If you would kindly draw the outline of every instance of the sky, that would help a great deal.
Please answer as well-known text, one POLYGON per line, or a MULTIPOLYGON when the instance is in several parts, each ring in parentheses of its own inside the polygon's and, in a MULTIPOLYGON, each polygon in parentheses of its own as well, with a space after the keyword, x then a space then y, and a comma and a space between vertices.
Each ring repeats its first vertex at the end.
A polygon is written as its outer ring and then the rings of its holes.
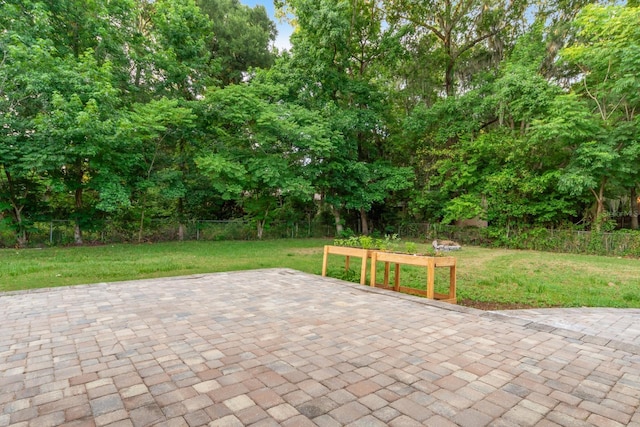
POLYGON ((289 38, 293 30, 291 26, 285 22, 280 22, 275 16, 274 5, 272 0, 240 0, 241 3, 251 7, 258 5, 261 5, 265 7, 270 18, 276 24, 278 33, 277 37, 274 44, 279 50, 291 48, 289 38))

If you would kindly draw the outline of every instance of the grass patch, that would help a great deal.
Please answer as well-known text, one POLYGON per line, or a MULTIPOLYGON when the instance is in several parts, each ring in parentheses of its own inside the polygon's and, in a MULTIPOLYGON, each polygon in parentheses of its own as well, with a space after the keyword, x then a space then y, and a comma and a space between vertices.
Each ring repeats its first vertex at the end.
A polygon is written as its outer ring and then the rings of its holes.
POLYGON ((610 257, 496 249, 470 248, 460 253, 458 269, 459 298, 481 301, 525 304, 537 307, 550 307, 554 306, 569 307, 587 306, 596 307, 640 307, 639 301, 634 301, 634 295, 640 294, 640 264, 639 260, 610 257))
POLYGON ((316 239, 312 240, 278 240, 259 242, 231 241, 167 243, 132 245, 121 244, 90 247, 78 247, 16 250, 0 250, 0 291, 4 291, 84 284, 213 272, 279 267, 287 267, 319 274, 321 269, 322 247, 327 241, 316 239))
MULTIPOLYGON (((300 239, 302 240, 244 241, 220 241, 146 244, 15 250, 8 249, 0 250, 0 291, 7 291, 213 272, 278 267, 285 267, 320 275, 322 261, 323 245, 332 243, 325 239, 300 239)), ((479 302, 526 305, 536 307, 627 307, 640 308, 640 261, 634 259, 512 250, 467 247, 461 251, 450 254, 457 258, 458 299, 479 302)), ((344 272, 344 257, 330 256, 328 276, 359 282, 359 259, 352 259, 350 271, 344 272)), ((424 288, 426 276, 423 268, 403 266, 401 270, 402 285, 424 288)), ((448 283, 448 268, 437 269, 436 289, 445 290, 448 283)), ((418 245, 419 252, 427 249, 428 245, 418 245)), ((382 262, 377 273, 382 277, 382 262)))

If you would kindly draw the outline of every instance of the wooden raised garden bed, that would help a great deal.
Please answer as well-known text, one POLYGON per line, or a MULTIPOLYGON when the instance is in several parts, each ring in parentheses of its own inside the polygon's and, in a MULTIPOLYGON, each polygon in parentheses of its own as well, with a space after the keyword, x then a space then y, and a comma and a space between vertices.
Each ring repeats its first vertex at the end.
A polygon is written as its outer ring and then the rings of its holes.
POLYGON ((435 299, 455 304, 457 303, 456 292, 456 261, 454 257, 434 257, 382 252, 375 251, 371 257, 371 273, 370 286, 384 288, 416 295, 424 296, 431 299, 435 299), (406 265, 421 266, 425 267, 427 276, 425 289, 418 289, 402 286, 400 283, 400 265, 406 265), (449 289, 447 294, 435 293, 435 269, 439 267, 449 267, 450 272, 449 277, 449 289), (376 282, 376 268, 377 262, 385 262, 384 281, 380 284, 376 282), (394 280, 393 287, 389 283, 390 263, 395 263, 394 280))
POLYGON ((329 255, 338 255, 345 256, 345 270, 349 270, 350 257, 361 258, 360 284, 366 284, 367 259, 371 258, 370 286, 376 287, 418 295, 451 303, 456 303, 456 261, 454 257, 437 257, 396 253, 350 247, 325 245, 322 269, 322 276, 326 276, 329 255), (426 289, 418 289, 402 286, 400 282, 400 265, 425 266, 426 274, 426 289), (440 267, 449 267, 449 289, 447 294, 435 293, 435 269, 440 267), (383 283, 376 283, 376 267, 378 262, 385 262, 383 283), (389 284, 391 262, 394 264, 394 285, 389 284))

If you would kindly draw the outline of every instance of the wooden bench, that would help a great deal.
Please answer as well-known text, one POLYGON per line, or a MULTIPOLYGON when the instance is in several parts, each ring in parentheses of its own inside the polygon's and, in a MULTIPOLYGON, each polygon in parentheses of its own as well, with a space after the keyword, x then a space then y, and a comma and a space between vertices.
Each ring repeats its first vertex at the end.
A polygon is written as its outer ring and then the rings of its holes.
POLYGON ((432 257, 374 251, 372 253, 370 286, 377 287, 399 291, 415 295, 425 296, 431 299, 436 299, 455 304, 457 303, 456 292, 456 260, 452 257, 432 257), (400 264, 426 267, 427 278, 426 281, 426 289, 418 289, 406 287, 400 285, 400 264), (448 294, 435 293, 435 269, 438 267, 449 267, 450 271, 449 278, 449 289, 448 294), (382 284, 376 283, 376 267, 378 261, 385 263, 384 280, 382 284), (394 281, 393 287, 389 285, 390 262, 395 264, 394 281))

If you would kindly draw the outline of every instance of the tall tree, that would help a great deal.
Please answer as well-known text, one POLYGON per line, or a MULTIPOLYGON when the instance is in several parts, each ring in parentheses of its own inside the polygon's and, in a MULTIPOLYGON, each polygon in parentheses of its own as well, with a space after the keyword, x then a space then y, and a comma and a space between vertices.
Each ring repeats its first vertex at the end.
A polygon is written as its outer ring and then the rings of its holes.
POLYGON ((46 162, 54 184, 60 183, 59 191, 71 193, 73 202, 71 211, 75 224, 75 232, 74 236, 76 244, 83 244, 82 228, 89 223, 101 190, 118 192, 108 196, 126 203, 129 199, 120 191, 121 187, 114 169, 121 147, 117 146, 122 142, 115 139, 117 116, 117 92, 111 84, 112 78, 108 61, 101 66, 97 64, 92 52, 88 51, 77 60, 73 57, 62 58, 56 61, 56 66, 47 83, 53 93, 51 100, 51 108, 39 114, 36 121, 36 133, 50 146, 54 148, 54 155, 47 158, 46 162), (97 193, 93 203, 87 204, 87 190, 97 193))
POLYGON ((209 93, 205 101, 207 105, 207 121, 213 136, 207 151, 203 151, 197 160, 198 166, 211 180, 220 197, 240 203, 248 218, 256 222, 258 238, 262 238, 265 228, 288 200, 308 201, 313 199, 314 190, 312 185, 316 169, 326 158, 332 146, 331 132, 326 123, 318 114, 299 106, 280 102, 279 87, 243 84, 230 86, 209 93))
POLYGON ((211 23, 196 4, 194 0, 159 0, 153 3, 154 9, 150 19, 153 25, 153 37, 157 43, 154 58, 157 70, 163 77, 158 80, 158 85, 164 93, 190 100, 202 95, 209 76, 209 54, 207 50, 207 39, 211 32, 212 27, 211 23))
POLYGON ((443 90, 445 95, 449 97, 467 89, 470 77, 485 67, 467 64, 467 70, 461 66, 466 60, 476 64, 488 63, 494 66, 502 59, 520 31, 527 4, 526 0, 509 1, 503 0, 388 0, 384 3, 394 20, 409 23, 415 27, 413 37, 422 41, 424 47, 430 50, 432 60, 442 61, 440 68, 443 79, 443 90))
POLYGON ((42 95, 45 77, 50 73, 54 63, 55 50, 46 37, 50 30, 49 20, 45 9, 40 4, 33 2, 6 2, 0 15, 0 86, 0 217, 16 232, 16 242, 19 247, 27 244, 29 226, 38 211, 44 210, 41 204, 46 168, 43 161, 54 152, 34 133, 34 120, 38 113, 47 108, 48 99, 42 95))
POLYGON ((298 99, 306 105, 324 111, 331 121, 333 129, 342 135, 343 141, 326 164, 319 188, 334 215, 337 233, 341 232, 343 209, 353 209, 359 214, 362 232, 369 233, 368 213, 374 202, 381 202, 393 192, 411 186, 411 180, 407 178, 407 170, 395 169, 386 159, 386 141, 388 133, 386 128, 384 98, 377 82, 381 66, 387 55, 396 50, 400 37, 394 25, 385 25, 385 15, 377 3, 359 0, 349 1, 324 0, 320 2, 305 0, 290 0, 286 5, 296 16, 297 30, 292 38, 293 48, 291 67, 306 78, 299 88, 298 99), (396 179, 399 175, 405 179, 396 179))
POLYGON ((272 65, 275 55, 273 51, 273 43, 277 34, 276 26, 270 19, 264 6, 258 5, 252 8, 242 4, 237 0, 198 0, 198 4, 204 13, 206 13, 213 24, 212 34, 209 38, 208 46, 212 60, 219 71, 215 75, 222 85, 241 82, 251 68, 267 68, 272 65))
POLYGON ((168 167, 174 158, 170 148, 175 146, 175 139, 180 137, 182 130, 192 128, 195 117, 190 109, 180 106, 179 100, 163 98, 142 104, 133 104, 131 113, 121 122, 119 135, 129 140, 136 160, 130 167, 128 183, 132 193, 132 207, 139 216, 138 241, 142 241, 144 229, 151 205, 155 208, 152 212, 157 216, 167 216, 165 204, 174 208, 175 200, 185 196, 185 189, 181 179, 181 174, 175 164, 173 170, 168 167))
POLYGON ((570 192, 588 191, 593 195, 595 202, 595 225, 598 229, 606 219, 604 203, 607 191, 616 187, 626 188, 627 194, 634 193, 640 177, 636 166, 640 156, 639 122, 637 113, 640 109, 640 32, 637 24, 640 20, 640 8, 628 6, 606 6, 592 5, 584 8, 575 21, 576 35, 575 41, 561 52, 564 59, 575 66, 579 72, 579 82, 574 85, 573 91, 591 112, 589 119, 593 132, 581 139, 576 139, 574 154, 561 182, 562 186, 570 192))

